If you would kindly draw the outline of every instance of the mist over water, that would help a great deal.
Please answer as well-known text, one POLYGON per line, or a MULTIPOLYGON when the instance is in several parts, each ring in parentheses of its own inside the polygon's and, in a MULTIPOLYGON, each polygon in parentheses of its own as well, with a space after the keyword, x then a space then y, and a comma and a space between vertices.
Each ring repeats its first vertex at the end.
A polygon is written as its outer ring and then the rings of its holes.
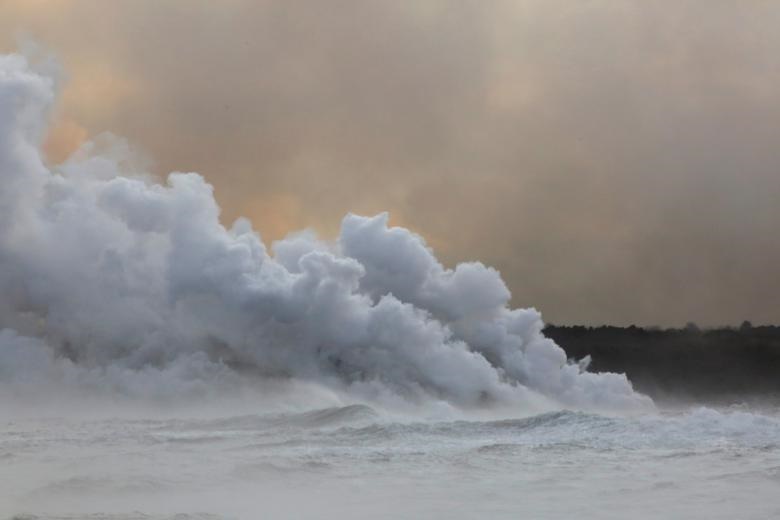
POLYGON ((596 518, 657 517, 661 515, 762 518, 780 511, 772 499, 780 474, 780 423, 774 411, 700 409, 660 414, 650 399, 634 391, 625 375, 587 372, 587 361, 567 360, 564 351, 541 333, 543 322, 535 309, 510 309, 510 295, 498 272, 475 261, 445 269, 421 237, 388 223, 388 216, 345 216, 338 239, 326 241, 305 230, 266 246, 245 219, 224 228, 209 184, 195 173, 174 173, 162 181, 149 176, 124 141, 109 135, 94 139, 63 164, 48 165, 39 149, 56 95, 57 77, 19 55, 0 56, 0 437, 0 516, 22 518, 384 518, 565 517, 596 518), (724 495, 752 496, 723 503, 724 495))

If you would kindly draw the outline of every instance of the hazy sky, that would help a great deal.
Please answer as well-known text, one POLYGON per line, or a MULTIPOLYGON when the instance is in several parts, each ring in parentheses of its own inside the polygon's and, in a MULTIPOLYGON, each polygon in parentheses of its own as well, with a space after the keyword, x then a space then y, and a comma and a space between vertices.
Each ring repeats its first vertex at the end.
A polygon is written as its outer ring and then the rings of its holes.
POLYGON ((648 1, 546 0, 491 1, 249 0, 198 1, 0 0, 0 49, 15 50, 19 38, 36 41, 59 58, 67 75, 48 148, 52 161, 60 160, 87 138, 106 131, 126 137, 153 160, 154 172, 199 171, 215 186, 226 224, 240 214, 250 217, 267 242, 306 225, 332 236, 346 211, 369 214, 389 209, 393 222, 419 231, 448 263, 476 259, 497 267, 509 284, 515 305, 534 306, 555 323, 681 324, 691 320, 704 324, 780 321, 780 2, 753 0, 648 1))

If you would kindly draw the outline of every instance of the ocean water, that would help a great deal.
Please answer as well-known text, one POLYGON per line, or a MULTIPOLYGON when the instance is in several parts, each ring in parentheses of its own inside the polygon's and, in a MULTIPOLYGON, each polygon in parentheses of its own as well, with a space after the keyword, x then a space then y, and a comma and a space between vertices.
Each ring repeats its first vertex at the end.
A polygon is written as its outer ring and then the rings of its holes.
POLYGON ((780 518, 780 415, 772 409, 694 407, 628 417, 561 411, 496 420, 440 420, 393 416, 362 404, 300 412, 177 418, 167 417, 36 418, 4 419, 0 425, 0 518, 33 519, 184 519, 335 518, 513 518, 661 518, 754 519, 780 518))

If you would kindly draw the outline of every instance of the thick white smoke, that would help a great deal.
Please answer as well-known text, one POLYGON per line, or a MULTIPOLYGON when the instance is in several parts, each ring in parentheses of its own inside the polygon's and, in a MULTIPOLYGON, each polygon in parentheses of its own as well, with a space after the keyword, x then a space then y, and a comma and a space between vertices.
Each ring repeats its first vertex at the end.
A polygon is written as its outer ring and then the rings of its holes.
POLYGON ((248 222, 240 219, 229 229, 222 227, 211 186, 195 173, 172 173, 163 185, 142 172, 127 171, 132 163, 119 146, 87 145, 64 164, 49 169, 39 150, 55 95, 54 80, 33 70, 23 56, 0 56, 0 342, 0 382, 6 392, 28 393, 33 389, 80 388, 87 392, 166 393, 169 385, 185 392, 256 378, 283 378, 311 382, 364 399, 385 399, 414 402, 437 400, 465 408, 492 403, 511 405, 548 400, 569 407, 635 408, 649 406, 649 399, 634 392, 624 375, 588 373, 568 362, 562 349, 541 334, 542 322, 535 309, 508 309, 509 293, 498 272, 475 261, 445 270, 420 237, 403 228, 388 228, 386 214, 370 218, 347 215, 336 243, 323 242, 307 231, 274 243, 270 253, 248 222))

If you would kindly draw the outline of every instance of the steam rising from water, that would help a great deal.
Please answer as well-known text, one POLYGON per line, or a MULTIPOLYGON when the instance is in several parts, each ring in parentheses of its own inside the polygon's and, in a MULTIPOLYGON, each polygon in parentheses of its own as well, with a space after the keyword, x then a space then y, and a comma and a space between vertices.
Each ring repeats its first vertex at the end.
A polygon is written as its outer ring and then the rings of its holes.
POLYGON ((653 406, 649 399, 634 392, 624 375, 587 373, 581 365, 567 362, 563 350, 541 334, 542 322, 537 310, 508 308, 509 293, 498 272, 477 262, 460 264, 453 270, 443 268, 421 237, 403 228, 388 227, 387 216, 345 216, 338 239, 332 243, 317 239, 311 232, 293 234, 267 248, 245 219, 227 229, 221 225, 211 186, 195 173, 172 173, 163 184, 135 166, 132 155, 116 138, 90 143, 65 163, 53 168, 46 167, 39 148, 56 91, 54 79, 33 69, 23 56, 0 56, 0 371, 4 395, 44 396, 55 393, 104 393, 155 398, 229 391, 253 381, 279 379, 320 386, 353 399, 393 404, 438 402, 462 408, 494 404, 510 406, 552 405, 585 408, 637 408, 653 406))

